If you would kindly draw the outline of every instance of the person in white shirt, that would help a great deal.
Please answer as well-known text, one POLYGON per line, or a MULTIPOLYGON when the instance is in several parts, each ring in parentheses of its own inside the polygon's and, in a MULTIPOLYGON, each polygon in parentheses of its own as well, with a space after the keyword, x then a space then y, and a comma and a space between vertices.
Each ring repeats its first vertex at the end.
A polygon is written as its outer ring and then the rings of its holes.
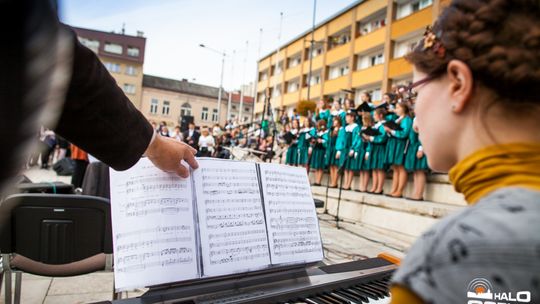
POLYGON ((202 157, 209 157, 213 154, 214 150, 215 142, 214 138, 209 132, 208 128, 203 128, 201 132, 201 137, 200 135, 198 143, 199 147, 199 156, 202 157))

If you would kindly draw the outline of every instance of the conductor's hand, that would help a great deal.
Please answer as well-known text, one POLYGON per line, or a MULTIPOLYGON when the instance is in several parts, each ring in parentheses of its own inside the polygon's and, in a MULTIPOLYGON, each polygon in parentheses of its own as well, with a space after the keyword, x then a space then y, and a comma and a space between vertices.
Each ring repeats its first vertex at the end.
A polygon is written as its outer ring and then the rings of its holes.
POLYGON ((198 164, 195 158, 196 150, 190 146, 184 143, 171 138, 161 136, 157 135, 154 140, 149 146, 146 151, 145 154, 152 162, 158 168, 166 172, 173 172, 184 178, 188 178, 189 174, 188 169, 181 165, 181 161, 184 160, 194 169, 198 169, 198 164))

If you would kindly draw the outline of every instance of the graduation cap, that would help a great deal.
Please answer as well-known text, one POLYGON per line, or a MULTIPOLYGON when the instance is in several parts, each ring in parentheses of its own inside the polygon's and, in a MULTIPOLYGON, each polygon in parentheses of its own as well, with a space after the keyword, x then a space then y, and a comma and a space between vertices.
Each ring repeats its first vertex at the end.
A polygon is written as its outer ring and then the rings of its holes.
POLYGON ((362 134, 364 134, 368 136, 379 136, 381 134, 377 129, 369 127, 361 131, 362 134))
POLYGON ((383 124, 392 130, 399 131, 403 130, 401 126, 395 122, 393 121, 388 121, 383 124))
POLYGON ((357 112, 370 112, 374 109, 366 102, 361 103, 356 109, 357 112))

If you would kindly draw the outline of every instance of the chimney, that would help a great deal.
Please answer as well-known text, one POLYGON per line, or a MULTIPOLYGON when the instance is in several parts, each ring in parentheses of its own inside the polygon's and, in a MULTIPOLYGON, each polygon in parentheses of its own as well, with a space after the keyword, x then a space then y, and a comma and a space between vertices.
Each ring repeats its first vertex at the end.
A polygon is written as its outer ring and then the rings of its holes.
POLYGON ((184 79, 183 77, 182 82, 188 82, 188 81, 185 77, 184 79))
POLYGON ((137 37, 144 37, 144 32, 142 31, 137 31, 137 37))

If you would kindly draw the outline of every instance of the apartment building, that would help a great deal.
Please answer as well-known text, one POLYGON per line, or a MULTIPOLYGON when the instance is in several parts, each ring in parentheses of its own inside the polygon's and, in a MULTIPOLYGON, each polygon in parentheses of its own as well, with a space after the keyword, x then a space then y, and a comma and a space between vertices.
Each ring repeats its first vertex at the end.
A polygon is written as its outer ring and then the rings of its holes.
POLYGON ((390 90, 393 85, 406 84, 412 80, 412 66, 403 58, 423 36, 426 26, 432 24, 449 0, 361 0, 356 2, 315 26, 313 44, 311 38, 312 33, 310 29, 281 46, 279 53, 275 51, 261 58, 258 62, 258 80, 255 107, 256 119, 260 119, 264 106, 264 100, 268 95, 271 109, 278 111, 282 108, 291 113, 300 100, 317 100, 323 98, 343 100, 348 96, 358 102, 361 92, 371 92, 374 101, 380 100, 383 93, 390 90))

